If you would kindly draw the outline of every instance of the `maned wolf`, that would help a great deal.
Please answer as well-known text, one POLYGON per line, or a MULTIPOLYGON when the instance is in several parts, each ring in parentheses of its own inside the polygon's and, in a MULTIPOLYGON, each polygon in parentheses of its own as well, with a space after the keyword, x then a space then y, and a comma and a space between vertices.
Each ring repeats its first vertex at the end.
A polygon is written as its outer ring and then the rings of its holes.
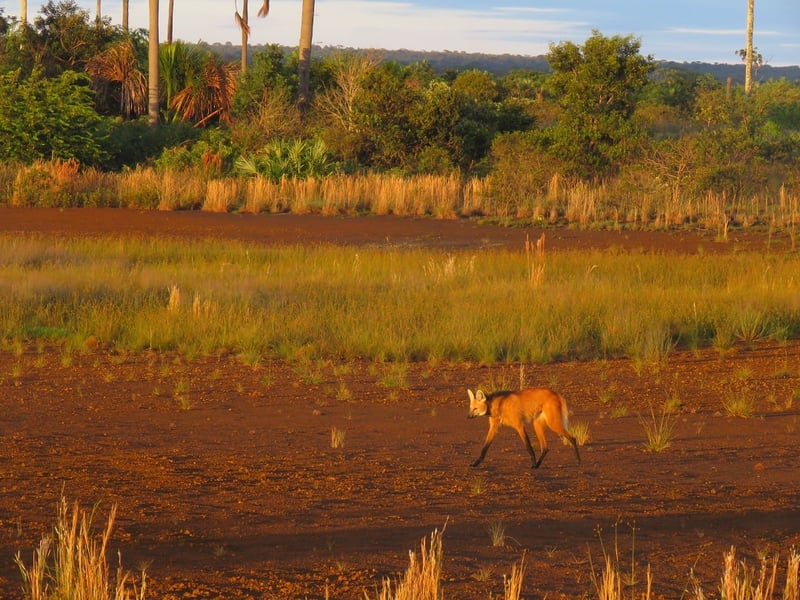
POLYGON ((470 401, 468 417, 489 416, 489 430, 479 457, 471 466, 476 467, 483 461, 489 448, 501 425, 509 426, 518 432, 532 458, 532 468, 538 468, 548 451, 544 430, 546 424, 553 432, 566 439, 574 448, 578 461, 581 461, 575 438, 568 431, 568 411, 565 399, 559 394, 548 388, 531 388, 519 391, 496 391, 487 396, 479 389, 474 395, 472 391, 467 389, 470 401), (532 423, 539 442, 541 454, 538 461, 525 428, 526 423, 532 423))

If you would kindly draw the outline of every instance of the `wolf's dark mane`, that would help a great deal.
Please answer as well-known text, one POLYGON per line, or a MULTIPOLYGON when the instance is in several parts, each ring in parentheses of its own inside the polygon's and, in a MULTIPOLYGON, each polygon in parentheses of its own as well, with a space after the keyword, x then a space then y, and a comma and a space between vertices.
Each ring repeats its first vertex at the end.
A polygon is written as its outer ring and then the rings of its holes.
POLYGON ((498 397, 507 396, 515 392, 511 390, 497 390, 485 396, 488 402, 498 397))

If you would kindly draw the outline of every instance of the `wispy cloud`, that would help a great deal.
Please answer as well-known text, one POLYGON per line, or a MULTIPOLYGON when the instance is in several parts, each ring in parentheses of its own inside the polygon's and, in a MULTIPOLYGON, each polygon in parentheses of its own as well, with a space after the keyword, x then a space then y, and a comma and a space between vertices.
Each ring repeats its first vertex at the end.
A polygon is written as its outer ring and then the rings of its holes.
MULTIPOLYGON (((539 55, 547 53, 550 44, 566 41, 584 43, 594 27, 606 35, 631 34, 641 39, 643 52, 664 60, 711 61, 734 61, 734 49, 744 46, 744 3, 735 10, 729 10, 730 0, 709 0, 700 4, 694 0, 672 0, 668 3, 651 3, 645 8, 641 0, 608 0, 602 3, 588 0, 502 0, 497 4, 483 0, 363 0, 317 0, 313 43, 322 45, 365 48, 466 51, 483 53, 539 55)), ((797 25, 800 21, 800 2, 796 0, 772 0, 756 7, 756 44, 772 64, 797 64, 800 59, 797 25)), ((240 44, 241 34, 234 20, 234 2, 226 3, 215 0, 176 0, 174 38, 192 42, 202 41, 240 44)), ((271 0, 270 15, 265 19, 251 19, 251 43, 295 46, 298 42, 302 0, 271 0)), ((148 0, 130 0, 131 24, 133 28, 148 28, 148 0)), ((120 2, 103 3, 104 10, 116 24, 120 22, 120 2)), ((94 0, 76 0, 79 5, 93 15, 95 4, 94 0)), ((163 37, 166 24, 166 2, 162 1, 161 28, 163 37)), ((41 0, 29 0, 29 15, 39 10, 41 0)), ((257 0, 249 0, 251 6, 261 3, 257 0)))
POLYGON ((745 29, 725 29, 703 28, 693 28, 675 27, 673 28, 668 28, 667 31, 679 34, 703 36, 741 36, 745 35, 745 29))

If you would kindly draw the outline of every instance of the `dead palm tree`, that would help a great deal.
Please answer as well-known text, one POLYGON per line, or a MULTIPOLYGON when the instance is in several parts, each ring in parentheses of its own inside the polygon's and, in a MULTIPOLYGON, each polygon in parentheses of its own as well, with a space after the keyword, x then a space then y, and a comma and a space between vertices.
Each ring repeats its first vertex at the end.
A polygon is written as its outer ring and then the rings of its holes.
POLYGON ((128 118, 143 114, 147 109, 148 90, 147 79, 139 67, 135 49, 132 41, 129 37, 120 40, 99 54, 93 57, 87 62, 86 70, 92 79, 96 88, 103 88, 111 84, 118 87, 120 114, 128 118))
POLYGON ((209 52, 203 59, 196 72, 187 74, 188 83, 183 89, 173 96, 170 108, 175 111, 185 120, 194 122, 196 127, 206 126, 213 118, 228 124, 231 120, 232 102, 236 87, 237 70, 235 64, 229 63, 221 63, 219 57, 209 52))

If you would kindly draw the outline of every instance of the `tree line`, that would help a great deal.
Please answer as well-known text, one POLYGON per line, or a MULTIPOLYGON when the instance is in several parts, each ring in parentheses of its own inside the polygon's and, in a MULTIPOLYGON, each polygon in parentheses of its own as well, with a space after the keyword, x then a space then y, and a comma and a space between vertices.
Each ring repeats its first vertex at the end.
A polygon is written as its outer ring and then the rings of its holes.
POLYGON ((301 97, 297 53, 272 44, 250 52, 246 68, 208 47, 178 42, 159 45, 160 128, 147 128, 148 31, 128 31, 91 16, 72 0, 50 1, 29 25, 0 12, 0 161, 27 164, 37 160, 63 159, 110 171, 141 167, 193 169, 204 177, 251 176, 304 178, 346 173, 381 172, 407 176, 424 174, 492 177, 494 191, 511 200, 546 194, 554 179, 609 184, 622 195, 650 190, 663 195, 698 198, 709 192, 738 196, 796 190, 800 179, 800 84, 783 78, 758 81, 748 96, 738 83, 686 68, 662 65, 640 52, 640 40, 633 36, 606 36, 595 30, 583 44, 553 42, 546 57, 547 69, 513 69, 500 76, 481 68, 437 69, 426 59, 404 63, 374 51, 338 50, 313 57, 308 98, 301 97))

